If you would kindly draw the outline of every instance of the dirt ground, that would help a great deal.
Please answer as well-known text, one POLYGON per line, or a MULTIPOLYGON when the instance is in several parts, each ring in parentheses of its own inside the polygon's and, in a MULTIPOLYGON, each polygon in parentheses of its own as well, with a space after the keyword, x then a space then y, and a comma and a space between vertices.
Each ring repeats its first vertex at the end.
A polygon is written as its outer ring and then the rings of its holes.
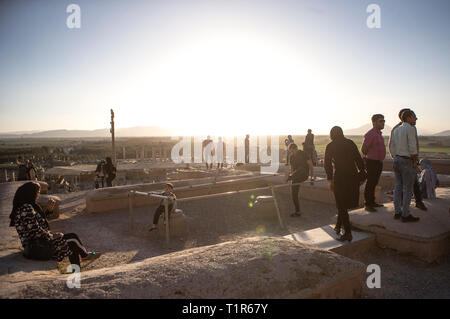
MULTIPOLYGON (((81 266, 85 271, 132 263, 171 252, 259 235, 281 236, 335 223, 337 211, 333 205, 301 200, 302 217, 294 218, 289 216, 293 210, 293 206, 288 189, 279 189, 276 194, 279 206, 287 229, 281 229, 276 215, 271 218, 259 218, 254 213, 255 208, 248 205, 257 195, 269 195, 268 192, 260 191, 253 194, 247 193, 213 199, 179 203, 178 207, 186 213, 188 224, 188 234, 183 238, 172 238, 170 250, 166 248, 164 234, 158 234, 158 231, 148 232, 156 206, 135 209, 135 221, 134 230, 130 231, 128 210, 99 213, 86 213, 84 198, 86 191, 64 194, 60 194, 62 201, 60 219, 51 221, 51 230, 56 231, 77 233, 87 248, 103 253, 98 260, 81 266)), ((381 268, 381 289, 364 288, 363 298, 450 298, 450 260, 448 256, 433 264, 427 264, 408 256, 400 255, 393 251, 376 248, 357 259, 365 264, 378 264, 381 268)), ((10 208, 7 204, 2 206, 1 216, 2 240, 0 247, 0 284, 15 284, 26 278, 58 273, 55 262, 30 262, 21 257, 21 247, 14 228, 7 227, 8 217, 10 208)), ((2 197, 8 196, 4 191, 2 197)))

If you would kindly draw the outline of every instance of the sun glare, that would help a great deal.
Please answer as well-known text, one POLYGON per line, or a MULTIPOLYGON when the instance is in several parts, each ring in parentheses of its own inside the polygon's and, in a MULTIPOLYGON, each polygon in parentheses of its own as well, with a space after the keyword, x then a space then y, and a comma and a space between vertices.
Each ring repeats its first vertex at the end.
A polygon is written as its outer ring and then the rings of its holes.
POLYGON ((297 116, 297 128, 303 131, 311 124, 311 117, 307 121, 303 109, 306 105, 311 110, 320 105, 325 106, 318 71, 311 68, 310 64, 304 63, 300 52, 274 39, 246 33, 233 35, 219 34, 198 36, 173 47, 173 51, 154 61, 149 61, 142 74, 132 86, 138 88, 131 98, 132 104, 139 105, 139 117, 150 119, 158 118, 161 124, 174 127, 179 135, 240 135, 248 133, 257 134, 286 134, 286 122, 290 116, 297 116))

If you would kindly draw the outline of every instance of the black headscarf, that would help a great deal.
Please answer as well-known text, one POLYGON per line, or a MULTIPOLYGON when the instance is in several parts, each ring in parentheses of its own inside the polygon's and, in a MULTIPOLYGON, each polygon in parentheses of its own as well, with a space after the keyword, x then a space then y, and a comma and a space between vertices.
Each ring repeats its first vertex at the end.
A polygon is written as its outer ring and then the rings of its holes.
POLYGON ((330 137, 332 141, 337 140, 341 138, 344 138, 344 136, 342 128, 338 126, 334 126, 331 130, 330 133, 330 137))
POLYGON ((36 212, 38 213, 46 219, 45 215, 42 209, 36 202, 37 194, 40 189, 40 185, 35 182, 27 182, 18 188, 15 194, 13 201, 13 207, 10 216, 10 228, 15 226, 13 222, 20 207, 24 205, 24 204, 28 204, 32 205, 36 212))

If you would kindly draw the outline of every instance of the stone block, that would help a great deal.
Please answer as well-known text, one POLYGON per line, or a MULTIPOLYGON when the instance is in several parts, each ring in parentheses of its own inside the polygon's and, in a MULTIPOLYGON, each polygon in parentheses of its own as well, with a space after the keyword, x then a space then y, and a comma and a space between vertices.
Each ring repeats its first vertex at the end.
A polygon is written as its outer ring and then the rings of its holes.
POLYGON ((41 194, 38 198, 37 203, 40 205, 43 210, 46 210, 48 205, 48 201, 49 199, 53 199, 55 201, 55 205, 52 214, 47 217, 50 219, 56 219, 59 217, 60 213, 60 208, 61 200, 58 196, 52 195, 41 194))

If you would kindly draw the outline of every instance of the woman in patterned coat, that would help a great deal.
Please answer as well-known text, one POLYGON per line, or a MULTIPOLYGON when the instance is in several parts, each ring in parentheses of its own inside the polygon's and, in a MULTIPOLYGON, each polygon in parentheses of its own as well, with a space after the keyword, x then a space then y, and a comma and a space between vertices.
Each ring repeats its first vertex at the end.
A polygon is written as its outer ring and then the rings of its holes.
MULTIPOLYGON (((16 228, 24 250, 24 254, 26 258, 39 260, 52 259, 61 261, 68 256, 71 263, 80 266, 80 256, 85 259, 87 258, 91 259, 98 256, 93 252, 89 252, 85 249, 77 235, 73 233, 64 234, 50 231, 48 222, 46 216, 47 212, 42 211, 41 207, 36 202, 40 192, 40 185, 35 182, 28 182, 19 187, 16 192, 13 201, 13 208, 10 217, 11 221, 10 226, 16 228)), ((53 208, 54 202, 49 208, 50 212, 53 208)))

